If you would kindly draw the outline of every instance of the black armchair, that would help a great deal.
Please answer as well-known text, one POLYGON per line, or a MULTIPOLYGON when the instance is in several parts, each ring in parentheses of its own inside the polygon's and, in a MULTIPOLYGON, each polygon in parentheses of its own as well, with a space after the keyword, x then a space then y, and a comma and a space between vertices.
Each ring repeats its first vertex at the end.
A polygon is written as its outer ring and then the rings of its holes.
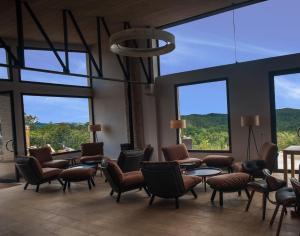
POLYGON ((126 172, 137 171, 141 169, 141 162, 143 161, 144 155, 144 151, 142 150, 128 150, 126 151, 122 151, 119 156, 117 163, 120 168, 124 173, 126 172))
POLYGON ((179 166, 178 162, 174 161, 168 162, 142 162, 142 171, 145 181, 147 187, 149 191, 152 195, 149 204, 150 205, 152 204, 156 196, 163 198, 174 198, 175 200, 176 208, 179 208, 178 198, 190 191, 194 195, 195 199, 197 196, 193 189, 196 185, 202 181, 201 177, 193 176, 188 176, 182 175, 179 166))

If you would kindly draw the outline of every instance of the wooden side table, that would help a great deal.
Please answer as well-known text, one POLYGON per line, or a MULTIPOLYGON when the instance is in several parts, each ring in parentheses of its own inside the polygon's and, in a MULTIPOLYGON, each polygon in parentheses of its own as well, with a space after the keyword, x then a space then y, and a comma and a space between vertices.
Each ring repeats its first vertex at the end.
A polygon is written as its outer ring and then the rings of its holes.
POLYGON ((287 183, 288 179, 288 171, 287 158, 289 154, 291 157, 291 177, 295 177, 295 164, 294 155, 300 155, 300 146, 289 146, 283 150, 283 161, 284 175, 284 179, 287 183))

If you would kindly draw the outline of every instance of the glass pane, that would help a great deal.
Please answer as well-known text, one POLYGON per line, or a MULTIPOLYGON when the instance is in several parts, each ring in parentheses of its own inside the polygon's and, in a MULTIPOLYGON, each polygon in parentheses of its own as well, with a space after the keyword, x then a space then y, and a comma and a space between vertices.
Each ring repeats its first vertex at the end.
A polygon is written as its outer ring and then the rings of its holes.
POLYGON ((31 96, 27 95, 23 96, 24 102, 25 121, 26 131, 26 140, 27 148, 41 147, 47 145, 51 147, 54 153, 68 152, 69 151, 80 150, 80 145, 86 142, 90 142, 90 135, 88 127, 90 121, 89 114, 89 98, 50 97, 46 96, 31 96))
POLYGON ((9 94, 0 94, 0 181, 12 180, 16 179, 15 174, 14 151, 13 146, 13 128, 11 108, 11 98, 9 94))
POLYGON ((236 16, 237 50, 238 61, 246 61, 272 57, 291 54, 300 52, 300 33, 299 29, 300 16, 299 12, 300 6, 300 0, 269 0, 264 2, 252 5, 236 10, 236 16))
MULTIPOLYGON (((21 77, 23 81, 40 82, 48 83, 69 85, 82 86, 88 86, 88 80, 87 78, 72 76, 54 74, 50 73, 38 72, 26 70, 21 70, 21 77)), ((53 53, 54 52, 43 50, 31 50, 25 50, 25 63, 27 67, 57 71, 63 71, 61 66, 53 53)), ((80 74, 87 75, 87 62, 86 53, 78 52, 70 52, 69 55, 70 72, 80 74)), ((58 52, 64 62, 65 59, 63 52, 58 52)))
POLYGON ((176 45, 176 49, 170 53, 160 57, 160 69, 161 75, 164 75, 179 72, 187 71, 204 68, 233 63, 235 62, 234 53, 233 31, 232 22, 232 12, 226 12, 224 13, 194 21, 166 29, 166 31, 170 32, 175 35, 176 45))
MULTIPOLYGON (((5 51, 3 48, 0 48, 0 63, 3 64, 7 64, 6 52, 5 51)), ((8 79, 8 69, 5 67, 0 67, 0 79, 8 79)))
POLYGON ((216 82, 212 82, 181 86, 178 89, 178 96, 179 114, 181 119, 186 120, 187 128, 182 130, 182 136, 181 138, 182 142, 186 144, 189 149, 198 150, 229 150, 229 136, 228 119, 227 96, 227 88, 226 81, 220 81, 216 82))
MULTIPOLYGON (((297 134, 297 131, 300 127, 300 73, 296 74, 289 74, 285 75, 275 76, 274 80, 275 90, 275 97, 276 117, 277 137, 277 141, 280 153, 278 160, 278 168, 283 169, 282 149, 286 148, 291 145, 300 145, 300 138, 297 134)), ((295 161, 297 167, 300 163, 300 157, 295 155, 295 161)), ((288 161, 288 165, 290 165, 290 161, 288 161)))

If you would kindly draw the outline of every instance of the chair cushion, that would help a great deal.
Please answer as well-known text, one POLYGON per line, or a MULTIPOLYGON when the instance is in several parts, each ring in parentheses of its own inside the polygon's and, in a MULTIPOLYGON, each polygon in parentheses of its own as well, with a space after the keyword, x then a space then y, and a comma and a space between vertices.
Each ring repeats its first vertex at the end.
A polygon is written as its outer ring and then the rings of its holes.
POLYGON ((277 191, 275 196, 276 200, 277 203, 286 205, 288 206, 292 204, 296 203, 296 195, 292 188, 288 187, 284 187, 286 188, 282 188, 277 191))
POLYGON ((185 189, 187 191, 192 188, 198 184, 202 181, 202 178, 197 176, 192 176, 182 175, 182 177, 185 189))
POLYGON ((242 165, 242 162, 236 162, 232 164, 231 167, 234 173, 235 172, 245 172, 242 165))
POLYGON ((166 161, 170 161, 181 160, 189 158, 189 155, 186 146, 183 144, 177 144, 179 145, 175 145, 167 147, 163 147, 162 150, 166 161))
POLYGON ((53 161, 44 162, 42 163, 42 167, 45 168, 56 168, 63 169, 67 167, 68 165, 68 161, 66 160, 51 160, 53 161))
POLYGON ((257 181, 252 181, 247 184, 247 187, 254 190, 258 192, 268 192, 268 186, 266 181, 264 180, 255 180, 257 181))
POLYGON ((103 157, 102 155, 95 155, 91 156, 83 156, 80 158, 80 162, 83 163, 90 161, 100 161, 104 158, 103 157))
POLYGON ((122 184, 126 186, 142 184, 144 182, 144 178, 141 171, 133 171, 125 173, 123 175, 123 180, 122 184))
POLYGON ((62 171, 61 169, 55 168, 42 168, 43 175, 43 179, 49 179, 54 178, 59 176, 62 171))
POLYGON ((220 168, 225 167, 229 167, 231 166, 234 159, 234 158, 230 156, 220 155, 207 155, 203 160, 203 161, 207 166, 214 167, 218 167, 220 168))
POLYGON ((36 158, 41 164, 45 162, 51 161, 52 159, 51 151, 50 147, 43 147, 41 148, 29 149, 29 153, 31 157, 32 156, 36 158))
POLYGON ((212 188, 221 191, 225 191, 231 192, 239 190, 244 189, 249 181, 250 176, 248 174, 244 173, 230 173, 232 174, 227 174, 215 176, 208 179, 207 182, 210 186, 212 188))
POLYGON ((111 174, 114 180, 115 181, 120 184, 120 183, 124 183, 123 182, 124 175, 122 171, 118 165, 118 164, 111 160, 107 160, 107 165, 108 163, 107 169, 108 167, 109 171, 111 174))
POLYGON ((81 144, 81 148, 82 156, 88 156, 103 155, 103 149, 104 143, 102 142, 98 142, 100 143, 89 143, 81 144))
POLYGON ((199 166, 204 162, 200 159, 196 158, 185 158, 187 159, 180 160, 176 160, 176 162, 180 164, 187 163, 193 163, 194 161, 195 165, 195 166, 199 166))
POLYGON ((95 173, 95 168, 92 168, 74 167, 62 171, 61 175, 60 173, 60 178, 65 179, 71 181, 81 181, 86 180, 92 177, 95 173))

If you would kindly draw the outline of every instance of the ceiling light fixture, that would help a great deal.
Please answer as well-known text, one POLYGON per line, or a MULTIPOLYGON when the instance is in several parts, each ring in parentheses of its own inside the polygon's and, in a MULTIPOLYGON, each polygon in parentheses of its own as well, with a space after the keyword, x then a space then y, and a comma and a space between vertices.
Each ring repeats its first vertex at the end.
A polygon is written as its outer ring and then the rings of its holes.
POLYGON ((132 29, 127 29, 119 32, 112 35, 109 40, 110 46, 110 50, 114 53, 124 56, 135 57, 148 57, 159 56, 170 52, 175 49, 175 39, 174 35, 168 32, 152 28, 130 28, 132 29), (124 42, 128 41, 131 40, 160 40, 165 42, 165 45, 161 46, 158 46, 154 48, 135 48, 123 46, 124 42))

